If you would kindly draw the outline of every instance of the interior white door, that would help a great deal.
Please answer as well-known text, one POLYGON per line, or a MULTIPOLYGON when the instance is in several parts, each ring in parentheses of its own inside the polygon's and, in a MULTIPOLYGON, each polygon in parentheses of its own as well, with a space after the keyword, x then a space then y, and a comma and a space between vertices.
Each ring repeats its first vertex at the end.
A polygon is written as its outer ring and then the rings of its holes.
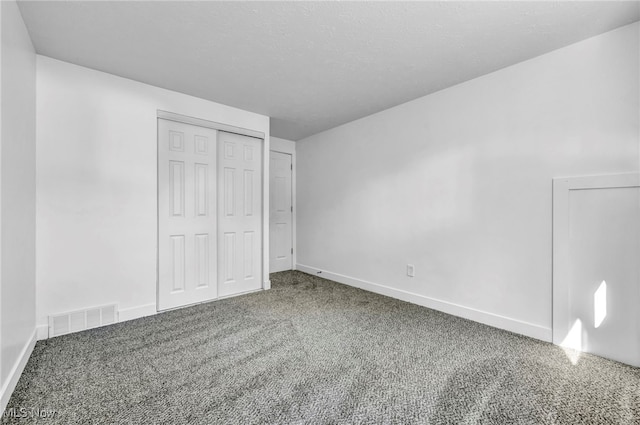
MULTIPOLYGON (((639 186, 595 187, 579 187, 568 191, 566 222, 567 304, 556 306, 554 298, 554 314, 564 315, 557 308, 567 309, 564 331, 557 336, 562 345, 640 367, 640 266, 640 190, 639 186)), ((554 341, 556 331, 554 325, 554 341)))
POLYGON ((217 297, 217 273, 216 260, 217 256, 216 183, 216 143, 217 131, 210 129, 167 120, 158 119, 158 309, 163 310, 209 300, 217 297))
POLYGON ((277 272, 292 269, 293 248, 292 231, 293 208, 292 203, 292 155, 273 151, 270 154, 270 215, 269 219, 270 225, 270 272, 277 272))
POLYGON ((218 151, 218 188, 219 192, 218 213, 219 230, 218 251, 218 274, 219 296, 227 296, 255 290, 262 288, 262 180, 262 140, 250 137, 220 131, 219 136, 218 151))

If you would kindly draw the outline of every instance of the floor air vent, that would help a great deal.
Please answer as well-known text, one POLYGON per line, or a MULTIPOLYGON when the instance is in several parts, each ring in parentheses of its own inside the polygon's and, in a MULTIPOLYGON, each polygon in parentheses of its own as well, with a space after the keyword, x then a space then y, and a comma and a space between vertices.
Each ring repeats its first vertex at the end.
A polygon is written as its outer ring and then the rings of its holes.
POLYGON ((75 311, 56 315, 49 316, 49 337, 53 337, 115 323, 117 322, 117 307, 116 304, 75 311))

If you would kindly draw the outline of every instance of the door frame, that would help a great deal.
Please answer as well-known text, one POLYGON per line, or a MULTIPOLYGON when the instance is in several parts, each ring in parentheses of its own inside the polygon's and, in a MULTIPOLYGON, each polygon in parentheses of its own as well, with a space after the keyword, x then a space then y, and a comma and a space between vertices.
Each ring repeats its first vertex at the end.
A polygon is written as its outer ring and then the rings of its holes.
MULTIPOLYGON (((162 110, 158 109, 156 115, 156 229, 156 311, 162 311, 158 309, 159 291, 159 214, 158 201, 159 197, 158 152, 159 135, 158 130, 158 120, 162 119, 242 135, 257 138, 262 140, 262 189, 263 193, 262 206, 262 289, 266 290, 271 288, 271 283, 269 279, 269 187, 269 157, 270 145, 269 137, 264 132, 203 119, 162 110)), ((218 225, 216 213, 216 226, 218 225)), ((219 295, 216 299, 220 299, 219 295)))
POLYGON ((564 337, 569 330, 570 325, 569 321, 570 303, 569 291, 570 283, 569 260, 569 195, 571 190, 583 190, 640 187, 640 173, 626 173, 622 174, 576 177, 553 178, 553 227, 552 236, 553 240, 552 293, 552 340, 554 344, 561 345, 564 337))
MULTIPOLYGON (((296 156, 295 141, 291 144, 282 142, 279 140, 273 140, 271 144, 270 151, 291 155, 292 159, 292 163, 291 186, 292 196, 291 200, 293 209, 292 218, 292 246, 293 250, 292 261, 292 270, 297 270, 297 238, 296 229, 297 218, 296 179, 297 168, 296 163, 296 156)), ((269 227, 270 225, 270 218, 267 213, 267 221, 269 227)), ((267 259, 267 264, 269 264, 269 259, 267 259)), ((268 181, 266 185, 270 185, 268 181)))

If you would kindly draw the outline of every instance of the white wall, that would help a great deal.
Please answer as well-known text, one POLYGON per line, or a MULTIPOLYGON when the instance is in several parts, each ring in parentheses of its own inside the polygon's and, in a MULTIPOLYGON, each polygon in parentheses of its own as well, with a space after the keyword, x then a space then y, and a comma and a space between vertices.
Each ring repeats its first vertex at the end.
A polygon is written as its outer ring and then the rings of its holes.
POLYGON ((322 133, 297 142, 298 168, 298 268, 312 272, 323 270, 325 276, 540 338, 551 340, 552 219, 552 177, 639 171, 639 26, 638 22, 322 133), (415 264, 416 277, 406 277, 406 264, 415 264))
MULTIPOLYGON (((44 57, 38 55, 37 90, 37 312, 38 324, 44 328, 48 315, 110 303, 119 304, 121 321, 156 311, 157 196, 157 138, 156 117, 158 109, 258 131, 265 133, 268 150, 269 117, 259 115, 44 57)), ((268 256, 264 272, 268 269, 268 256)))
POLYGON ((291 154, 293 155, 295 152, 295 142, 290 140, 272 137, 270 139, 271 143, 270 148, 273 152, 274 151, 291 154))
POLYGON ((35 343, 35 151, 35 88, 36 58, 34 49, 15 1, 1 1, 0 5, 1 25, 1 79, 0 90, 1 94, 0 205, 0 233, 1 237, 0 260, 0 359, 0 413, 4 409, 35 343))

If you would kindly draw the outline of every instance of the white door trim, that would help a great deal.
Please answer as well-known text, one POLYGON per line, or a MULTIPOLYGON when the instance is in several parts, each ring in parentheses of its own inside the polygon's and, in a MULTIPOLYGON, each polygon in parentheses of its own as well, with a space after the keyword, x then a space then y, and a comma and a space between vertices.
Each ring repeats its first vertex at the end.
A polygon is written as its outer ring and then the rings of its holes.
POLYGON ((553 243, 552 292, 552 319, 553 343, 560 345, 570 326, 569 319, 570 306, 569 289, 570 285, 569 258, 569 193, 573 190, 640 187, 640 173, 627 173, 623 174, 577 177, 566 177, 553 179, 553 228, 552 232, 553 243))
POLYGON ((157 118, 162 119, 184 123, 201 127, 224 131, 256 138, 264 140, 266 135, 262 132, 212 121, 179 114, 161 110, 157 110, 157 118))

